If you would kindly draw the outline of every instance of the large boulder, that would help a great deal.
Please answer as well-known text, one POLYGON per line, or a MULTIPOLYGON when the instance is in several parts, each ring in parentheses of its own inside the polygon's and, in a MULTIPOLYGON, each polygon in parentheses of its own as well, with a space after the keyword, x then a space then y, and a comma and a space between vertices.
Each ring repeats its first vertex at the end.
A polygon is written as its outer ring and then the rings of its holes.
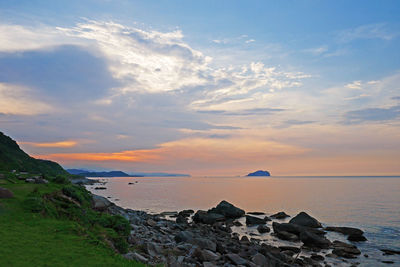
POLYGON ((308 227, 314 228, 318 228, 322 227, 321 223, 317 220, 306 213, 304 212, 300 212, 300 213, 290 220, 289 223, 295 224, 308 227))
POLYGON ((288 223, 281 223, 273 222, 272 225, 274 232, 277 233, 275 232, 285 231, 293 234, 300 235, 301 232, 306 231, 319 235, 324 235, 327 233, 319 229, 306 227, 300 225, 288 223))
POLYGON ((109 200, 104 197, 96 195, 93 195, 92 197, 92 201, 93 207, 95 210, 102 211, 106 210, 109 207, 113 205, 113 203, 109 201, 109 200))
POLYGON ((306 245, 312 247, 316 247, 326 249, 330 247, 331 243, 329 240, 324 237, 323 237, 307 231, 304 231, 300 233, 300 240, 306 245))
POLYGON ((208 213, 214 213, 223 215, 225 218, 229 218, 234 219, 244 216, 245 212, 245 211, 241 209, 236 207, 230 203, 224 200, 220 202, 216 207, 209 210, 208 213))
POLYGON ((346 258, 355 258, 362 253, 360 251, 359 248, 358 250, 356 246, 339 241, 334 241, 333 244, 333 249, 332 253, 338 256, 346 258))
POLYGON ((265 224, 266 222, 265 220, 254 216, 246 215, 246 225, 258 225, 265 224))
POLYGON ((0 198, 10 198, 14 197, 14 196, 13 192, 8 189, 0 187, 0 198))
POLYGON ((287 214, 284 212, 279 212, 277 213, 272 215, 269 217, 276 219, 284 219, 288 217, 289 217, 291 216, 287 214))
POLYGON ((193 221, 197 223, 211 224, 209 225, 211 225, 218 221, 222 221, 226 218, 225 217, 224 215, 215 213, 198 210, 193 217, 193 221))
POLYGON ((350 234, 347 239, 347 240, 355 242, 366 241, 367 241, 367 238, 361 234, 350 234))
POLYGON ((358 235, 362 235, 364 233, 361 229, 350 227, 339 227, 330 226, 323 228, 328 231, 332 231, 341 233, 345 235, 351 235, 353 234, 358 235))

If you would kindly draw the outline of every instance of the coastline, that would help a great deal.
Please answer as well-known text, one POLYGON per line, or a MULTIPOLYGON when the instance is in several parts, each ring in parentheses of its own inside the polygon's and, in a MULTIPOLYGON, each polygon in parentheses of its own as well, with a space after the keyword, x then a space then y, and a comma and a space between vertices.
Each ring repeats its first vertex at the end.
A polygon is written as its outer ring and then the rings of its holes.
MULTIPOLYGON (((157 214, 150 214, 144 211, 125 209, 116 205, 104 197, 94 195, 96 209, 115 215, 123 216, 131 223, 132 229, 128 239, 129 245, 138 249, 122 256, 126 258, 136 260, 150 265, 163 264, 167 266, 248 266, 329 266, 333 265, 348 266, 356 266, 370 257, 358 249, 356 245, 365 240, 362 230, 356 228, 336 227, 324 227, 315 219, 307 215, 305 225, 301 226, 287 221, 284 213, 279 213, 274 216, 267 216, 261 212, 246 212, 242 210, 237 214, 233 214, 240 209, 223 200, 217 207, 204 211, 185 210, 178 212, 164 212, 157 214), (283 246, 274 246, 262 240, 253 232, 250 237, 240 235, 234 231, 235 227, 244 225, 238 219, 246 218, 246 227, 256 229, 260 233, 268 233, 274 238, 287 240, 291 245, 283 246), (348 241, 329 240, 325 237, 327 230, 334 231, 346 238, 353 239, 348 241), (318 222, 318 227, 310 227, 306 225, 310 222, 318 222)), ((382 259, 377 259, 376 264, 394 263, 392 254, 398 252, 387 250, 384 254, 389 255, 382 259)), ((297 218, 299 214, 290 218, 297 218)))

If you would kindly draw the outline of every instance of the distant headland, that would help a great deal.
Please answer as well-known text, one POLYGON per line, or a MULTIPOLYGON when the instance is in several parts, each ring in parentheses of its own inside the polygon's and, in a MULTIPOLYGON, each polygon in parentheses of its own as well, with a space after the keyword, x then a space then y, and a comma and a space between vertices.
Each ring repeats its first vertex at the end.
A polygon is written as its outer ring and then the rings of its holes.
POLYGON ((247 176, 270 176, 270 173, 267 171, 259 170, 255 172, 253 172, 248 174, 247 176))
POLYGON ((81 175, 87 177, 105 177, 103 178, 110 177, 162 177, 190 177, 190 175, 186 174, 164 173, 146 173, 142 172, 134 173, 128 173, 121 171, 94 171, 90 170, 74 169, 67 169, 67 170, 70 174, 81 175))

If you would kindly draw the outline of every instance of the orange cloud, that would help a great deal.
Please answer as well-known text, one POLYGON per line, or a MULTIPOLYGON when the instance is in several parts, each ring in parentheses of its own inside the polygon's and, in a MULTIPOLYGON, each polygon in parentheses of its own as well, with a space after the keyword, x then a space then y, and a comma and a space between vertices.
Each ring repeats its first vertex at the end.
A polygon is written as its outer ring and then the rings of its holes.
POLYGON ((36 147, 38 147, 53 148, 51 147, 58 148, 74 147, 79 143, 76 141, 66 140, 68 141, 52 142, 46 142, 42 143, 32 142, 19 142, 20 144, 24 144, 36 147))

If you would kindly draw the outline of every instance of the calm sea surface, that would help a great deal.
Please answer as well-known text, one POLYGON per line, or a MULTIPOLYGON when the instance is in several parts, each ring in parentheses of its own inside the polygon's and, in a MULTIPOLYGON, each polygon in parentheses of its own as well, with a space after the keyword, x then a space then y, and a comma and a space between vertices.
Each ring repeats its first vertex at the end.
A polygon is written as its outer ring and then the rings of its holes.
MULTIPOLYGON (((376 259, 385 260, 395 260, 396 264, 400 264, 400 256, 382 256, 378 248, 388 248, 400 250, 400 177, 259 177, 195 177, 173 178, 169 177, 155 178, 102 178, 106 183, 107 190, 94 190, 94 186, 88 186, 89 190, 96 194, 107 197, 121 207, 142 210, 152 213, 158 213, 164 211, 179 211, 185 209, 206 210, 217 205, 221 200, 225 200, 247 211, 261 211, 269 215, 279 211, 284 211, 292 216, 301 211, 305 211, 319 220, 325 225, 344 226, 351 226, 363 229, 369 242, 356 244, 363 252, 371 257, 362 259, 363 266, 376 266, 376 259), (128 182, 135 183, 129 186, 128 182)), ((255 229, 244 227, 240 227, 235 230, 243 234, 257 233, 255 229)), ((267 234, 262 238, 273 243, 283 243, 267 234)), ((329 233, 328 238, 332 240, 344 238, 339 234, 329 233)))

